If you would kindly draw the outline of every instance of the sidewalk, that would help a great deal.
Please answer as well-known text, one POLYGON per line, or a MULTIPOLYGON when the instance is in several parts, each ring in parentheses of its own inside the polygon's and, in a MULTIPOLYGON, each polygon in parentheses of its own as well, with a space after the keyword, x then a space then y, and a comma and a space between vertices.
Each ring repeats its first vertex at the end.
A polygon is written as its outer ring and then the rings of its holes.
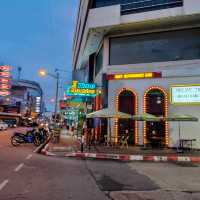
POLYGON ((84 146, 84 152, 80 152, 81 146, 80 141, 69 133, 65 134, 66 135, 61 135, 59 143, 55 143, 49 142, 43 150, 43 154, 48 155, 54 156, 71 157, 86 159, 88 158, 91 159, 113 160, 128 161, 152 161, 157 162, 161 161, 164 162, 168 161, 177 162, 181 161, 182 162, 195 162, 200 163, 200 151, 190 151, 182 153, 177 153, 176 150, 170 149, 150 149, 139 147, 119 147, 113 146, 115 147, 105 146, 91 146, 90 150, 84 146))

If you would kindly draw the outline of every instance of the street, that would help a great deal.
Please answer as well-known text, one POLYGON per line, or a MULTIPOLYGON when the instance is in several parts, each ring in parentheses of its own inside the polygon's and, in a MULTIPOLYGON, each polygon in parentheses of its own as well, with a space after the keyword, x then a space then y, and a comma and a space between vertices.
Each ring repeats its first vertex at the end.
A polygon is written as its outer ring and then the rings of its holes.
MULTIPOLYGON (((100 200, 112 198, 113 199, 161 199, 200 199, 200 169, 198 165, 191 164, 190 166, 172 164, 170 163, 142 163, 136 162, 130 163, 106 161, 79 160, 55 157, 47 157, 33 152, 36 147, 31 144, 15 147, 11 147, 9 139, 15 129, 11 129, 0 133, 0 200, 11 200, 15 199, 20 200, 33 200, 37 199, 46 200, 50 199, 55 200, 71 199, 78 200, 86 199, 91 200, 95 199, 100 200)), ((22 129, 18 128, 18 131, 22 129)))

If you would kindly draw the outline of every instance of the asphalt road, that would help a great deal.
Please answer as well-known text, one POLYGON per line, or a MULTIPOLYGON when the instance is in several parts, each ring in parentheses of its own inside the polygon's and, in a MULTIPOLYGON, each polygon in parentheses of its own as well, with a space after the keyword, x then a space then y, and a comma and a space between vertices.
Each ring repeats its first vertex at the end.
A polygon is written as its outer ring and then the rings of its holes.
MULTIPOLYGON (((112 199, 117 200, 127 199, 146 200, 146 199, 157 200, 156 196, 157 194, 158 199, 164 199, 168 200, 168 198, 160 198, 164 193, 166 197, 170 197, 165 190, 175 190, 181 192, 183 185, 185 190, 189 189, 190 193, 192 187, 195 189, 195 200, 199 197, 198 191, 200 190, 199 185, 199 166, 185 167, 164 163, 166 164, 133 163, 129 163, 105 161, 89 161, 55 157, 48 157, 33 153, 35 146, 31 144, 14 147, 10 143, 10 137, 15 129, 4 132, 0 132, 0 200, 69 200, 108 200, 112 195, 112 199), (184 185, 186 177, 190 177, 190 181, 193 181, 193 185, 188 184, 184 185), (164 178, 165 174, 169 177, 166 181, 164 178), (190 172, 195 173, 191 178, 190 172), (142 198, 142 195, 147 196, 147 198, 142 198), (179 176, 175 177, 176 171, 179 176), (136 196, 141 192, 140 197, 136 196), (175 183, 173 180, 173 175, 175 178, 175 183), (149 194, 143 194, 144 191, 149 194), (121 193, 125 191, 129 193, 121 193), (137 194, 130 192, 136 192, 137 194)), ((171 199, 178 199, 182 193, 176 198, 171 199)), ((181 195, 181 199, 185 199, 181 195)))

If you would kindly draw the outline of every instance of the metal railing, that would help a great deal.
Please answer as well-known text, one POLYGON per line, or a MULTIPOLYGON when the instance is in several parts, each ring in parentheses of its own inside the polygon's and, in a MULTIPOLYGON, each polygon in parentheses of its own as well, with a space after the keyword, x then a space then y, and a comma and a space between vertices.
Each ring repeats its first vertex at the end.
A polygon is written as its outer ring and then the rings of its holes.
POLYGON ((141 12, 145 12, 154 10, 158 10, 163 9, 177 7, 183 6, 183 0, 139 0, 141 1, 130 2, 132 3, 121 4, 121 13, 122 15, 129 14, 137 13, 141 12))

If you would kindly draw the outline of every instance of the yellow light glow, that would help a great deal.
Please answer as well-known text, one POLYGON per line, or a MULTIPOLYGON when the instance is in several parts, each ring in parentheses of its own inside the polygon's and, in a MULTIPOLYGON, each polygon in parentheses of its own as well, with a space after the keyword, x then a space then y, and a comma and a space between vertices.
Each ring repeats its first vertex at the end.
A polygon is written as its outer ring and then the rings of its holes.
POLYGON ((40 69, 38 73, 39 73, 40 77, 41 75, 42 77, 47 76, 47 71, 44 69, 40 69))
MULTIPOLYGON (((125 90, 130 91, 134 94, 135 98, 135 104, 133 105, 135 109, 135 112, 137 115, 138 111, 138 97, 137 93, 133 90, 129 88, 124 88, 120 90, 119 91, 116 98, 116 103, 115 105, 117 110, 119 111, 119 97, 120 93, 124 91, 125 90)), ((138 122, 136 121, 134 121, 135 125, 135 144, 137 145, 139 140, 138 127, 138 122)), ((118 128, 119 120, 117 119, 115 119, 115 141, 117 144, 118 140, 118 128)))
POLYGON ((118 74, 113 77, 116 79, 122 79, 123 77, 123 75, 122 74, 118 74))
POLYGON ((153 78, 153 73, 151 72, 147 72, 145 73, 136 73, 122 74, 116 74, 114 75, 114 79, 138 79, 142 78, 140 79, 145 78, 153 78))
MULTIPOLYGON (((162 88, 157 86, 153 86, 146 90, 146 91, 144 95, 143 102, 143 110, 145 114, 147 111, 147 95, 149 91, 153 89, 157 89, 163 92, 165 96, 165 117, 169 116, 168 115, 168 95, 166 91, 162 88)), ((169 144, 169 127, 168 122, 165 122, 165 145, 168 146, 169 144)), ((146 122, 144 122, 143 136, 143 140, 144 144, 147 144, 147 135, 146 130, 147 132, 146 122)))
POLYGON ((152 78, 153 77, 153 73, 145 73, 145 78, 152 78))

